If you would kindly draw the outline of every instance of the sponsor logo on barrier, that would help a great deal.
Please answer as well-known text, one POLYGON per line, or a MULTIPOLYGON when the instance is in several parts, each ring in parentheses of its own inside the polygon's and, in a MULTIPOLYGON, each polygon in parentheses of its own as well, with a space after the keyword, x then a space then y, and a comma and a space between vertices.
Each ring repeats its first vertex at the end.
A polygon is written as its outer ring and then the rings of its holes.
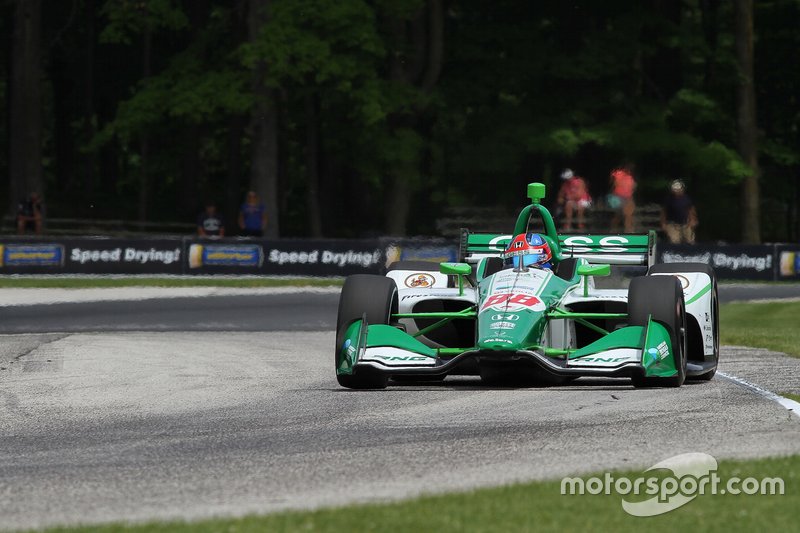
POLYGON ((192 244, 189 249, 189 267, 192 269, 200 268, 204 266, 232 266, 239 267, 256 268, 260 267, 263 262, 263 251, 261 245, 249 244, 212 245, 200 244, 192 244))
POLYGON ((268 262, 274 264, 280 265, 307 264, 311 265, 316 264, 331 265, 342 267, 353 265, 368 268, 378 264, 381 258, 382 253, 380 249, 376 249, 370 252, 361 252, 352 250, 348 250, 344 252, 337 252, 329 250, 291 251, 276 249, 271 249, 268 255, 268 262))
POLYGON ((2 244, 0 247, 0 267, 52 266, 55 267, 63 265, 64 257, 64 249, 62 245, 56 244, 2 244))
POLYGON ((725 269, 734 271, 747 270, 753 270, 757 272, 761 272, 768 271, 772 269, 773 258, 772 253, 761 255, 751 255, 743 253, 736 255, 732 255, 722 252, 707 252, 699 254, 684 254, 666 251, 662 255, 663 262, 667 263, 690 262, 697 262, 709 264, 716 269, 725 269))
POLYGON ((78 247, 73 247, 70 252, 70 261, 82 265, 96 263, 134 263, 139 264, 158 263, 169 265, 180 261, 181 256, 181 252, 180 248, 176 248, 167 250, 154 248, 146 249, 141 249, 133 247, 104 249, 85 249, 78 247))
POLYGON ((780 267, 779 270, 781 276, 786 277, 791 277, 800 275, 800 252, 796 251, 780 251, 779 262, 780 267))

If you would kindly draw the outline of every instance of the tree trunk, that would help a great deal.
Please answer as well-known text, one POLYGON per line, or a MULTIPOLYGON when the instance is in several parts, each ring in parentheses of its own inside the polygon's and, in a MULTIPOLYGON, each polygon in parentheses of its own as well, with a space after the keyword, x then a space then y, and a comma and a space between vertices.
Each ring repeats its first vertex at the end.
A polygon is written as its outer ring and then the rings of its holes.
POLYGON ((17 0, 15 8, 13 32, 10 89, 9 152, 10 194, 9 203, 13 214, 17 202, 32 192, 43 192, 42 165, 42 119, 41 76, 41 0, 17 0))
MULTIPOLYGON (((444 55, 444 16, 442 0, 428 0, 422 19, 426 24, 427 31, 420 31, 414 27, 420 21, 413 21, 408 33, 400 21, 393 21, 390 27, 398 50, 393 55, 390 71, 392 80, 396 83, 414 83, 413 77, 418 69, 412 60, 409 68, 404 68, 404 58, 400 51, 405 47, 405 41, 411 39, 410 48, 426 58, 424 72, 418 86, 424 92, 431 92, 438 81, 442 67, 444 55)), ((390 235, 402 236, 406 234, 412 196, 417 186, 421 171, 421 152, 413 156, 414 160, 396 164, 389 174, 390 186, 385 221, 386 232, 390 235)), ((417 124, 425 110, 422 107, 411 112, 411 116, 389 118, 394 123, 392 129, 396 132, 412 123, 417 124)))
MULTIPOLYGON (((266 209, 267 223, 265 238, 279 238, 278 181, 278 160, 277 137, 278 124, 274 93, 266 84, 268 69, 266 63, 260 62, 254 70, 252 82, 255 101, 251 117, 252 143, 251 174, 250 180, 252 189, 258 194, 266 209)), ((250 0, 249 5, 250 11, 248 19, 248 36, 251 41, 255 41, 267 19, 270 0, 250 0)))
POLYGON ((310 94, 305 97, 305 106, 307 123, 306 140, 307 194, 307 203, 308 217, 311 237, 319 238, 323 236, 322 228, 319 186, 319 152, 318 101, 316 95, 310 94))
POLYGON ((744 243, 756 244, 761 242, 760 221, 759 172, 757 149, 756 99, 754 82, 753 19, 753 0, 736 0, 736 32, 735 36, 737 61, 740 71, 737 92, 737 124, 740 155, 751 171, 743 181, 741 187, 742 221, 742 239, 744 243))
MULTIPOLYGON (((143 223, 147 221, 149 204, 150 189, 149 176, 149 165, 150 145, 148 133, 143 133, 140 138, 140 165, 138 207, 138 218, 140 223, 142 223, 141 229, 144 230, 143 223)), ((143 38, 143 78, 147 79, 151 74, 152 33, 149 29, 146 29, 143 38)))

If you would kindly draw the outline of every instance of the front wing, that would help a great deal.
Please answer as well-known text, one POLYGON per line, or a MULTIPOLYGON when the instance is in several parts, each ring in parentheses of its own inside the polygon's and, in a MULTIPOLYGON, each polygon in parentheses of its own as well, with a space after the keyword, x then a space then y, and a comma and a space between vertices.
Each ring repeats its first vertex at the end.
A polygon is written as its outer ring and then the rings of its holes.
POLYGON ((448 374, 469 361, 482 365, 507 365, 511 372, 517 366, 533 367, 547 374, 563 377, 593 376, 622 377, 642 376, 649 377, 670 377, 677 373, 674 354, 669 330, 659 322, 650 319, 647 326, 628 326, 615 331, 582 348, 575 350, 556 350, 541 346, 531 346, 520 349, 482 350, 475 348, 430 348, 400 329, 386 325, 367 325, 365 317, 352 323, 347 329, 344 342, 337 354, 336 374, 347 375, 358 373, 360 369, 383 372, 391 376, 439 376, 448 374))

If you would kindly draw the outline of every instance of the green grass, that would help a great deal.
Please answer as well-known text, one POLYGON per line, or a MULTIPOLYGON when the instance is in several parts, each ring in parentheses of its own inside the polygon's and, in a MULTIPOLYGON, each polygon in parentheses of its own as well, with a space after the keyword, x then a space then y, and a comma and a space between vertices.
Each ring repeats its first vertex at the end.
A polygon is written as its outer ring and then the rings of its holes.
POLYGON ((800 319, 800 302, 741 303, 723 304, 720 309, 720 335, 722 344, 758 347, 786 353, 800 358, 800 319))
POLYGON ((800 402, 800 395, 792 393, 785 392, 781 392, 780 395, 792 400, 799 402, 800 402))
MULTIPOLYGON (((306 512, 288 512, 235 519, 219 519, 192 523, 160 522, 134 526, 112 525, 100 527, 53 529, 65 533, 96 531, 103 533, 118 532, 286 532, 303 531, 326 532, 436 532, 585 531, 650 532, 700 531, 709 532, 763 531, 768 527, 775 531, 798 531, 797 511, 800 507, 800 456, 746 461, 722 461, 718 473, 723 483, 732 477, 781 477, 785 484, 785 495, 762 496, 734 495, 702 495, 678 509, 656 517, 640 518, 627 515, 621 508, 621 498, 617 495, 561 496, 560 481, 537 482, 437 496, 430 496, 394 503, 363 505, 306 512)), ((653 461, 664 458, 662 449, 654 456, 653 461)), ((630 472, 629 479, 641 476, 641 471, 630 472)))
POLYGON ((106 288, 129 287, 234 287, 240 288, 260 287, 341 286, 344 280, 337 278, 256 278, 212 277, 192 278, 194 277, 158 278, 102 277, 83 278, 61 277, 0 277, 0 288, 106 288))

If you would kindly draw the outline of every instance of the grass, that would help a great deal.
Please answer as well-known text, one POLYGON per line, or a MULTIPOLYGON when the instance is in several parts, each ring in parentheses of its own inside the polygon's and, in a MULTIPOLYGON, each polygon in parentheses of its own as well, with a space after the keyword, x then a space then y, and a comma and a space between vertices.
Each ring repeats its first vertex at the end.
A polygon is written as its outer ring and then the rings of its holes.
POLYGON ((800 357, 800 331, 798 318, 800 314, 800 302, 788 302, 750 303, 745 302, 722 305, 720 309, 720 332, 722 344, 767 348, 771 350, 785 353, 793 356, 800 357))
MULTIPOLYGON (((158 522, 132 526, 114 525, 86 528, 68 528, 48 530, 69 533, 96 531, 101 533, 122 532, 287 532, 302 531, 325 532, 408 532, 431 531, 439 532, 576 531, 658 532, 693 531, 715 532, 760 531, 768 528, 777 531, 797 531, 797 510, 800 506, 800 456, 756 460, 720 462, 718 473, 723 484, 733 477, 781 477, 785 484, 784 495, 702 495, 678 509, 656 517, 640 518, 627 515, 621 508, 621 498, 617 495, 561 496, 560 481, 535 482, 469 492, 423 497, 395 503, 361 505, 302 512, 288 512, 234 519, 216 519, 192 523, 176 522, 158 522)), ((661 451, 654 456, 654 463, 670 453, 661 451)), ((643 475, 637 471, 629 473, 629 480, 643 475)))
POLYGON ((160 278, 140 277, 29 277, 0 277, 0 288, 107 288, 130 287, 226 287, 244 288, 257 287, 301 287, 311 286, 318 287, 341 286, 344 280, 338 278, 260 278, 250 277, 246 278, 236 277, 170 277, 160 278))
POLYGON ((800 402, 800 395, 792 393, 785 392, 781 392, 780 395, 797 402, 800 402))

